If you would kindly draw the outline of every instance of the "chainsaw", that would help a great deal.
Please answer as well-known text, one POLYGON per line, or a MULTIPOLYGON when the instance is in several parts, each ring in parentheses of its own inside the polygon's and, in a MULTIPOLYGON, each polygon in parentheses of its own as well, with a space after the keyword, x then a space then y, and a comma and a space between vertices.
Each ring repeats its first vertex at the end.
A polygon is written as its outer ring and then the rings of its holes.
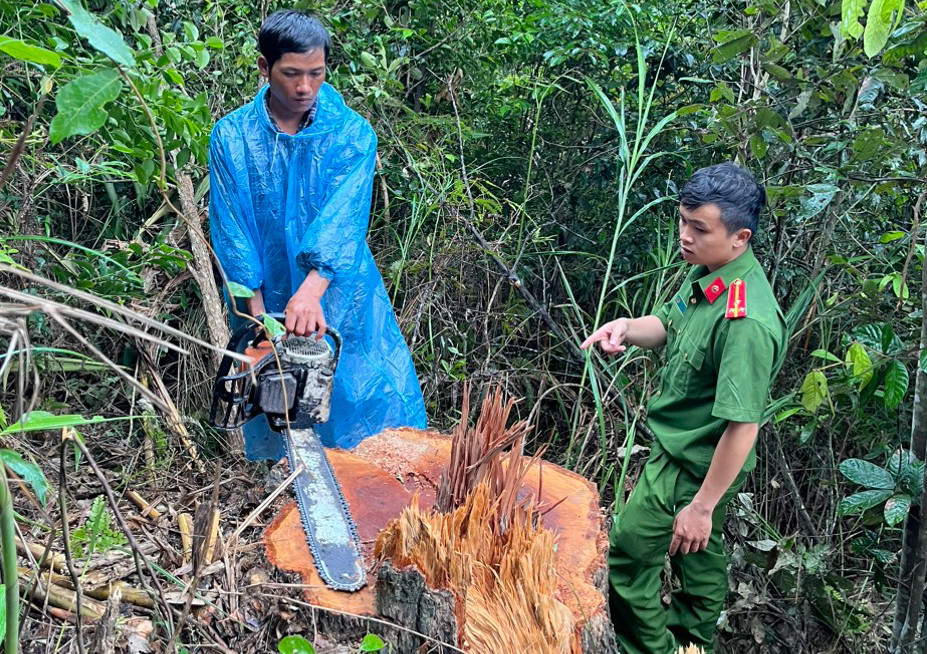
MULTIPOLYGON (((227 347, 230 351, 249 354, 269 352, 247 368, 236 370, 232 356, 226 355, 220 364, 214 385, 210 421, 215 428, 226 432, 243 427, 248 451, 249 425, 259 425, 250 433, 261 434, 261 424, 269 428, 271 437, 282 438, 291 469, 298 472, 294 484, 294 491, 310 550, 321 579, 332 589, 355 592, 366 584, 366 574, 357 531, 346 500, 336 478, 314 425, 326 422, 329 418, 334 375, 342 348, 341 336, 329 327, 325 339, 292 336, 272 339, 280 361, 269 346, 260 347, 265 336, 262 327, 249 322, 235 330, 227 347)), ((283 320, 283 314, 270 314, 274 318, 283 320)))

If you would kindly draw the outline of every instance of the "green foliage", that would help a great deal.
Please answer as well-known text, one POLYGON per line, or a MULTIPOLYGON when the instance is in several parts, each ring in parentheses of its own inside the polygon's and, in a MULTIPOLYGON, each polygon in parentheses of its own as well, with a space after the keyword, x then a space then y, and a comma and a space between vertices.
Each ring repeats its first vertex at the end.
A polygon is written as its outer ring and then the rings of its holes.
POLYGON ((7 626, 6 606, 6 584, 0 582, 0 640, 5 638, 7 626))
POLYGON ((854 39, 858 39, 863 33, 863 27, 859 20, 863 15, 868 0, 842 0, 842 5, 841 14, 842 18, 841 23, 841 30, 844 36, 848 36, 854 39))
POLYGON ((49 130, 49 139, 53 144, 71 136, 79 134, 84 135, 93 133, 103 125, 108 116, 103 106, 118 97, 122 86, 118 73, 112 70, 101 70, 74 80, 63 87, 56 96, 56 102, 58 113, 51 122, 49 130))
POLYGON ((847 349, 846 363, 849 368, 852 375, 858 382, 858 386, 861 391, 873 378, 873 365, 871 360, 864 347, 859 343, 854 343, 847 349))
POLYGON ((847 459, 838 466, 841 473, 848 481, 867 489, 845 497, 841 502, 838 508, 840 515, 846 516, 860 513, 884 504, 882 516, 888 526, 893 527, 900 523, 907 515, 912 505, 913 497, 919 497, 923 487, 924 465, 907 451, 899 450, 890 459, 886 468, 861 459, 847 459))
POLYGON ((249 298, 254 297, 254 292, 242 285, 235 282, 227 282, 229 292, 232 297, 243 298, 249 298))
POLYGON ((101 23, 97 17, 84 9, 80 0, 57 0, 68 12, 68 18, 77 33, 88 41, 91 46, 105 55, 121 66, 131 68, 135 66, 134 54, 124 41, 122 35, 101 23))
MULTIPOLYGON (((335 43, 327 78, 376 129, 380 144, 369 239, 424 386, 431 424, 446 429, 458 419, 456 384, 467 378, 503 378, 509 392, 527 399, 515 410, 536 417, 537 442, 549 444, 546 456, 596 480, 607 505, 627 465, 611 454, 635 441, 634 425, 653 388, 659 364, 639 356, 579 361, 567 343, 612 316, 648 314, 676 290, 681 270, 675 246, 676 193, 690 173, 701 166, 734 158, 749 167, 768 188, 769 204, 755 242, 794 335, 774 393, 772 431, 784 454, 812 520, 830 525, 839 513, 859 515, 848 532, 825 533, 816 547, 775 534, 797 532, 790 502, 775 502, 736 536, 776 543, 766 553, 780 607, 803 633, 834 632, 823 648, 864 650, 884 627, 858 607, 883 603, 880 570, 900 547, 897 525, 923 481, 923 463, 890 454, 909 438, 909 367, 918 346, 923 229, 914 230, 913 208, 927 170, 927 122, 918 103, 927 91, 927 16, 922 3, 792 0, 788 10, 763 0, 739 5, 532 0, 527 8, 487 0, 399 3, 325 1, 314 6, 331 28, 335 43), (896 482, 892 488, 861 487, 841 505, 830 490, 840 483, 839 458, 881 461, 896 482), (510 284, 486 270, 486 252, 473 244, 461 217, 468 217, 515 276, 510 284), (517 286, 531 290, 566 336, 554 336, 517 286)), ((182 223, 165 204, 182 176, 190 176, 198 207, 206 205, 208 132, 216 119, 251 99, 257 85, 255 32, 263 16, 285 3, 195 2, 107 2, 17 3, 0 0, 4 76, 0 83, 0 140, 14 144, 45 94, 12 177, 0 191, 0 215, 11 216, 0 240, 0 260, 148 313, 203 337, 200 291, 189 279, 190 246, 182 223), (121 68, 103 96, 77 92, 112 61, 121 68)), ((88 442, 108 428, 125 439, 139 432, 83 415, 125 415, 135 398, 50 320, 35 314, 29 322, 35 362, 43 377, 39 409, 20 419, 28 432, 86 423, 88 442)), ((212 362, 197 351, 183 358, 161 351, 151 353, 183 415, 201 416, 212 362)), ((135 345, 86 327, 87 338, 131 373, 140 357, 135 345)), ((747 633, 767 615, 741 606, 728 616, 732 633, 747 633)), ((777 457, 765 456, 758 479, 782 479, 777 457)), ((3 430, 7 448, 19 448, 20 424, 3 430)), ((66 303, 68 296, 30 287, 66 303)))
POLYGON ((22 60, 51 66, 57 68, 61 66, 61 59, 59 55, 54 52, 25 41, 4 36, 0 36, 0 51, 14 58, 22 60))
POLYGON ((713 37, 718 44, 712 56, 713 63, 718 64, 724 63, 747 51, 755 45, 757 41, 757 36, 750 30, 741 29, 737 30, 725 30, 718 33, 713 37))
POLYGON ((40 467, 34 462, 27 461, 17 452, 7 449, 0 449, 0 461, 21 477, 28 484, 32 487, 40 503, 44 506, 47 500, 48 483, 40 467))
POLYGON ((857 484, 871 489, 890 490, 895 489, 895 479, 889 471, 870 462, 858 459, 850 459, 841 463, 839 467, 840 472, 850 481, 857 484))
POLYGON ((827 377, 820 371, 816 370, 809 373, 801 385, 801 404, 807 411, 814 413, 829 397, 828 390, 827 377))
POLYGON ((53 430, 59 430, 63 428, 97 423, 106 421, 102 416, 94 416, 89 418, 76 414, 69 414, 57 415, 41 410, 35 410, 28 413, 21 419, 6 427, 0 432, 1 436, 23 432, 53 430))
POLYGON ((279 641, 277 650, 282 654, 315 654, 316 651, 313 645, 302 636, 295 635, 291 635, 285 637, 279 641))
POLYGON ((367 633, 359 646, 359 652, 378 652, 387 646, 386 645, 381 638, 374 634, 367 633))
POLYGON ((907 369, 899 360, 894 360, 889 362, 884 378, 884 393, 883 397, 886 408, 890 410, 897 408, 906 393, 908 389, 908 374, 907 369))
POLYGON ((890 32, 900 23, 904 9, 904 0, 872 0, 869 9, 864 35, 864 49, 867 56, 872 57, 876 56, 887 44, 890 32))
POLYGON ((88 519, 81 525, 75 529, 71 537, 71 545, 78 557, 88 557, 97 552, 105 552, 117 546, 125 545, 127 541, 123 533, 112 527, 113 518, 107 506, 105 497, 101 495, 94 499, 88 519))
POLYGON ((269 338, 273 338, 284 335, 286 332, 285 326, 276 319, 265 313, 262 318, 262 323, 265 331, 269 338))

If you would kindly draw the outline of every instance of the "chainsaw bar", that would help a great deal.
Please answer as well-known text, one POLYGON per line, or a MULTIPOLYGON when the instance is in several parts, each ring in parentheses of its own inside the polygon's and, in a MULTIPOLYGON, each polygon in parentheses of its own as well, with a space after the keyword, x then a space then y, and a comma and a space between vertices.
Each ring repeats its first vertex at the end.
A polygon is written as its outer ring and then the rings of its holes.
POLYGON ((355 523, 351 515, 348 504, 336 479, 319 437, 314 429, 310 426, 285 430, 288 455, 291 468, 295 470, 301 462, 304 468, 295 478, 295 494, 307 540, 317 569, 323 581, 331 588, 342 591, 355 591, 366 585, 366 573, 355 523))

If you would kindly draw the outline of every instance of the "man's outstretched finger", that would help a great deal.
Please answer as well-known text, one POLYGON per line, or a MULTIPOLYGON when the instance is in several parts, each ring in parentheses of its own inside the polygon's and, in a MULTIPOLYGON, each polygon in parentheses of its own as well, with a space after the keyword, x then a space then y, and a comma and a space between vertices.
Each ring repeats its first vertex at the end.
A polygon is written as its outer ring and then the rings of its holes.
POLYGON ((604 335, 601 329, 594 332, 580 345, 581 349, 585 349, 596 342, 600 341, 604 339, 604 335))

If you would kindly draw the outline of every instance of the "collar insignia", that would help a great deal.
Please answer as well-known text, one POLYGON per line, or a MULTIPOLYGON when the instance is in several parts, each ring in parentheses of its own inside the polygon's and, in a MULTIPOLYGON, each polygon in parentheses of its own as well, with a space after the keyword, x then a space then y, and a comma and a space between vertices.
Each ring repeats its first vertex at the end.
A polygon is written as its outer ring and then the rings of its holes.
POLYGON ((720 276, 719 276, 704 289, 704 293, 709 303, 713 303, 727 288, 720 276))

